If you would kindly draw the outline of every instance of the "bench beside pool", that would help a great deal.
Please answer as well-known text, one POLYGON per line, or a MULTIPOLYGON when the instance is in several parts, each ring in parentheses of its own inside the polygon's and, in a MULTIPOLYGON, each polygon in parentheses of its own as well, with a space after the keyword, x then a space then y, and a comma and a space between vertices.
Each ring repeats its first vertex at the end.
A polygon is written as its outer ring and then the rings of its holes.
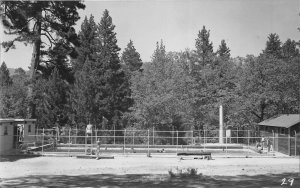
POLYGON ((181 160, 182 159, 188 158, 191 159, 189 158, 198 159, 203 159, 212 160, 211 153, 212 152, 180 152, 182 153, 177 153, 177 156, 179 156, 181 160))

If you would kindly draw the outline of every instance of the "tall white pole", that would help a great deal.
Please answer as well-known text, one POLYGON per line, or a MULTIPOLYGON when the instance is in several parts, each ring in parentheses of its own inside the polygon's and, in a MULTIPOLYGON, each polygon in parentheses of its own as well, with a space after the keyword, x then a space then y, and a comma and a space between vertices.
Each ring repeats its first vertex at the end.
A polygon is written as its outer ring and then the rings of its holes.
POLYGON ((222 105, 220 105, 219 112, 219 143, 222 144, 224 143, 223 136, 223 109, 222 105))

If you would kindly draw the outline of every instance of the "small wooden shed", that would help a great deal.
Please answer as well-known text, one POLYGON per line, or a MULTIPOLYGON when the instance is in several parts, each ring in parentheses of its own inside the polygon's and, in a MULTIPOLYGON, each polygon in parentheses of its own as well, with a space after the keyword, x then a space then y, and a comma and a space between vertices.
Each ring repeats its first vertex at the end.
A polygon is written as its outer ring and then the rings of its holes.
POLYGON ((36 119, 0 119, 0 153, 2 153, 9 150, 17 148, 20 143, 25 143, 34 142, 36 138, 35 139, 36 129, 36 123, 35 125, 36 119))
POLYGON ((269 137, 272 142, 274 151, 275 151, 292 156, 300 155, 300 114, 283 114, 276 117, 271 118, 259 123, 258 126, 259 124, 260 135, 264 137, 269 137))

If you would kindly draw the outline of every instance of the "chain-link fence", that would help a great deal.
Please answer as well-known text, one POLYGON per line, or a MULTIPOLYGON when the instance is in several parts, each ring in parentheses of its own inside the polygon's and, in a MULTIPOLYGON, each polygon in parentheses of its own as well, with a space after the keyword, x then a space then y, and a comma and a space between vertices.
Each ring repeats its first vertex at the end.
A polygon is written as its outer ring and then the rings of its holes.
POLYGON ((87 148, 95 148, 98 140, 107 151, 110 147, 113 152, 126 152, 126 150, 134 150, 134 148, 143 148, 145 152, 154 149, 154 150, 168 148, 173 148, 172 152, 177 152, 179 148, 202 149, 219 149, 223 150, 236 149, 250 149, 255 151, 268 152, 272 152, 277 151, 289 155, 296 155, 300 149, 300 138, 297 139, 297 135, 293 136, 279 135, 274 135, 265 137, 259 134, 259 132, 252 130, 225 130, 222 141, 219 139, 219 130, 213 130, 169 131, 158 131, 154 129, 142 130, 131 129, 117 130, 93 130, 91 134, 86 134, 86 130, 80 129, 69 129, 65 128, 61 129, 53 128, 55 129, 36 129, 36 135, 30 136, 35 138, 34 147, 38 150, 44 152, 48 151, 57 152, 86 152, 87 148))

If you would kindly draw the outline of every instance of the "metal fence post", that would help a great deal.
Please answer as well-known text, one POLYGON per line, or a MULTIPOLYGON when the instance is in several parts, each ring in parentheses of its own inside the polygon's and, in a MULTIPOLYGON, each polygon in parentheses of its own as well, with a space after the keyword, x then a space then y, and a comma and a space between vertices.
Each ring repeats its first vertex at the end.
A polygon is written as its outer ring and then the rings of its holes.
MULTIPOLYGON (((203 141, 205 147, 206 141, 206 131, 204 127, 203 134, 203 141)), ((205 148, 204 147, 204 149, 205 149, 205 148)))
POLYGON ((272 149, 272 151, 274 155, 275 147, 275 134, 273 130, 272 129, 273 139, 272 146, 273 144, 272 149))
POLYGON ((114 146, 115 144, 115 124, 114 126, 114 146))
POLYGON ((204 128, 203 133, 203 139, 204 151, 207 149, 205 147, 206 143, 206 132, 204 128))
POLYGON ((228 157, 228 151, 227 140, 227 136, 226 139, 226 143, 225 141, 226 145, 226 157, 228 157))
POLYGON ((95 134, 96 140, 95 141, 96 143, 94 144, 97 144, 97 129, 95 130, 95 134))
MULTIPOLYGON (((248 147, 249 147, 250 141, 250 131, 248 129, 248 147)), ((249 149, 249 148, 248 148, 248 149, 249 149)))
POLYGON ((291 132, 289 127, 288 130, 288 155, 291 156, 292 155, 291 152, 291 132))
POLYGON ((146 156, 150 157, 150 153, 149 146, 150 142, 149 129, 147 130, 148 132, 148 155, 146 156))
POLYGON ((178 152, 178 130, 176 131, 177 133, 177 137, 176 140, 177 138, 176 150, 177 154, 178 152))
POLYGON ((154 141, 155 131, 153 126, 153 145, 156 145, 154 144, 155 142, 154 141))
POLYGON ((135 133, 133 130, 133 146, 134 148, 134 143, 135 133))
POLYGON ((297 134, 296 130, 294 130, 295 134, 295 156, 297 156, 297 134))
POLYGON ((69 129, 69 141, 68 154, 70 157, 70 147, 71 141, 71 137, 70 132, 71 134, 71 129, 69 129))
POLYGON ((248 145, 247 152, 249 156, 250 143, 250 130, 248 130, 248 145))
POLYGON ((238 131, 239 133, 238 128, 237 126, 237 131, 236 135, 237 141, 236 143, 238 144, 238 131))
POLYGON ((126 142, 125 144, 126 140, 126 128, 124 131, 124 144, 123 148, 124 146, 123 151, 124 156, 125 154, 125 150, 126 142))
POLYGON ((42 140, 42 155, 44 155, 44 129, 43 127, 42 140))
POLYGON ((171 140, 171 144, 174 145, 174 130, 172 130, 171 133, 172 137, 171 140))

